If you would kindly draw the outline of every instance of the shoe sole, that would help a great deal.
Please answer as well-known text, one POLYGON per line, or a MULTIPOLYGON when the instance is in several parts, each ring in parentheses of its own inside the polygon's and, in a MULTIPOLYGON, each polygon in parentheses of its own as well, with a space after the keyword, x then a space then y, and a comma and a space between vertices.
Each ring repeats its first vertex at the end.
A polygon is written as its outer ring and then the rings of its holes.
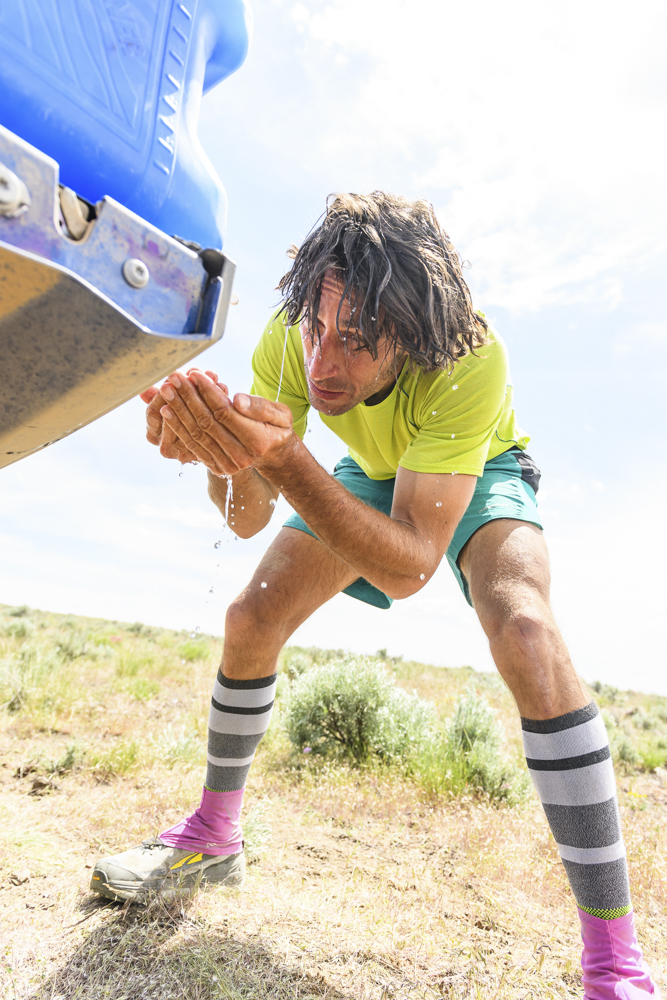
POLYGON ((145 904, 150 898, 158 896, 169 898, 207 884, 241 888, 245 880, 245 858, 242 853, 235 863, 228 868, 219 864, 209 866, 178 878, 167 878, 162 882, 154 882, 150 884, 118 881, 108 882, 108 877, 102 868, 94 868, 91 878, 90 890, 110 899, 118 901, 131 901, 145 904))

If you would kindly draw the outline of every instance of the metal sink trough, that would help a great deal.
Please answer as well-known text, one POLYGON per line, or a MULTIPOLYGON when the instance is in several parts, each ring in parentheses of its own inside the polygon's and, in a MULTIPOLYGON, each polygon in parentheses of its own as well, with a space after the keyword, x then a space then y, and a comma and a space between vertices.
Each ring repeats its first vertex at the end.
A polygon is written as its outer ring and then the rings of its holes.
POLYGON ((236 265, 217 249, 199 252, 156 228, 108 196, 93 206, 59 184, 59 164, 0 125, 0 370, 3 379, 0 395, 0 467, 4 467, 57 440, 111 410, 200 353, 223 335, 236 265))
POLYGON ((99 417, 200 353, 223 335, 235 266, 222 252, 227 202, 224 187, 198 140, 197 123, 202 97, 244 63, 252 24, 247 0, 58 0, 0 3, 0 468, 13 463, 99 417))

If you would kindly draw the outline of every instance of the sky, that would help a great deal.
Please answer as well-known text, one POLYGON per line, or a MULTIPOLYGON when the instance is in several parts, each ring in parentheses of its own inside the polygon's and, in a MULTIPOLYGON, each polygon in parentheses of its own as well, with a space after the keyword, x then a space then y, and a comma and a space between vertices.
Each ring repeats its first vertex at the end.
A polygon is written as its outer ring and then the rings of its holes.
MULTIPOLYGON (((290 263, 284 253, 316 224, 330 192, 382 189, 430 200, 463 259, 474 300, 505 338, 509 349, 518 418, 531 437, 529 451, 544 473, 539 499, 552 561, 554 611, 583 678, 667 695, 666 614, 667 529, 660 499, 667 488, 665 419, 667 211, 664 183, 667 66, 661 50, 665 16, 657 1, 575 3, 403 0, 254 0, 254 38, 244 67, 204 98, 199 130, 202 143, 227 188, 230 209, 225 251, 237 261, 236 294, 225 336, 197 362, 218 371, 233 391, 249 388, 251 352, 277 299, 276 284, 290 263)), ((0 603, 222 634, 226 605, 244 586, 289 509, 281 501, 271 525, 250 541, 235 540, 206 496, 205 470, 168 463, 144 440, 142 403, 135 399, 90 426, 0 473, 0 603)), ((372 653, 378 650, 436 664, 494 670, 482 630, 445 564, 420 593, 382 612, 340 594, 299 629, 291 642, 372 653)), ((314 415, 305 442, 330 471, 345 449, 314 415)))

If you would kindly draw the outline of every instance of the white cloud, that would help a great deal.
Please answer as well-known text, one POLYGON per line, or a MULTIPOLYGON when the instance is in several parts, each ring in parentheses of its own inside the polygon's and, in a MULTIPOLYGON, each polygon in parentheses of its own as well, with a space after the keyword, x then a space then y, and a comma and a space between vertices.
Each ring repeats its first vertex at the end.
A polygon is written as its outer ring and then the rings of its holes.
MULTIPOLYGON (((399 161, 415 191, 429 194, 458 246, 475 265, 476 282, 485 302, 525 310, 557 302, 580 302, 604 298, 611 307, 622 298, 624 268, 636 268, 663 247, 667 210, 663 181, 665 120, 662 6, 652 0, 641 0, 630 10, 619 3, 560 4, 515 0, 500 4, 485 0, 461 4, 419 0, 326 0, 291 6, 291 18, 306 42, 298 54, 311 85, 300 163, 319 173, 324 161, 341 175, 390 183, 399 161)), ((295 98, 305 111, 303 94, 295 98)))

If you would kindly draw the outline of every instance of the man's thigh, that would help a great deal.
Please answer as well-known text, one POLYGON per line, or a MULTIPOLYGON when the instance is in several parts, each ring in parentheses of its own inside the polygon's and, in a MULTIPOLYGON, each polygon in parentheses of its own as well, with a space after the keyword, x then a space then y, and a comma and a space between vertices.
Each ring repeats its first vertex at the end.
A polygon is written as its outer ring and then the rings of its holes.
POLYGON ((329 550, 322 542, 305 532, 289 527, 283 527, 265 553, 256 570, 249 586, 256 592, 270 614, 298 618, 300 623, 318 608, 357 578, 358 572, 329 550))
POLYGON ((334 554, 321 542, 309 534, 293 528, 283 528, 267 550, 249 583, 228 609, 225 630, 224 671, 227 676, 263 676, 294 631, 318 608, 358 578, 358 573, 334 554))
POLYGON ((531 594, 549 604, 550 570, 548 553, 542 530, 534 524, 514 519, 496 519, 479 528, 462 549, 459 558, 459 565, 468 585, 474 606, 480 616, 501 608, 512 614, 514 604, 524 602, 531 594))

